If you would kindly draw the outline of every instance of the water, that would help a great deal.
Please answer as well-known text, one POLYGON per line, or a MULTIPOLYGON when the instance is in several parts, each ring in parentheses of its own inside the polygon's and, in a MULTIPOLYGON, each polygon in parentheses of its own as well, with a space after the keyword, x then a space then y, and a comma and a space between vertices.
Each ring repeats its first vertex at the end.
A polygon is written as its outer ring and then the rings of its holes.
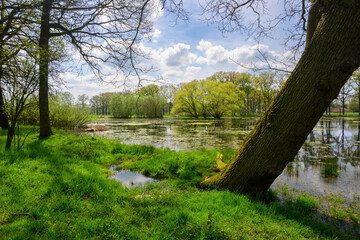
MULTIPOLYGON (((308 137, 305 143, 292 163, 290 163, 272 185, 273 189, 285 183, 301 191, 316 195, 341 194, 349 200, 360 198, 360 122, 358 118, 322 118, 308 137)), ((110 130, 106 132, 90 133, 102 137, 119 139, 123 144, 137 144, 152 145, 159 148, 169 148, 176 151, 185 150, 238 148, 246 135, 250 132, 259 118, 243 118, 241 119, 227 119, 219 121, 213 120, 175 119, 110 119, 93 122, 93 124, 105 124, 110 130)))
POLYGON ((116 173, 108 178, 114 179, 121 182, 124 187, 131 188, 138 187, 150 182, 156 182, 157 180, 145 176, 138 172, 129 171, 123 170, 117 170, 117 166, 113 166, 109 169, 116 173))

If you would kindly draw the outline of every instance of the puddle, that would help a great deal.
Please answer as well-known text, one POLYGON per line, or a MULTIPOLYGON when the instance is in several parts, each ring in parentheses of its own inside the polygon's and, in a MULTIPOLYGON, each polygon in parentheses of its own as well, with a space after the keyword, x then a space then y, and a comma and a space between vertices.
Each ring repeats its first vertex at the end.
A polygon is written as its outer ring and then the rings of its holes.
POLYGON ((117 170, 116 167, 118 166, 113 166, 108 169, 116 173, 108 178, 114 179, 117 181, 121 182, 124 187, 129 188, 139 187, 151 182, 157 182, 158 180, 144 176, 144 175, 138 172, 129 171, 125 170, 117 170))

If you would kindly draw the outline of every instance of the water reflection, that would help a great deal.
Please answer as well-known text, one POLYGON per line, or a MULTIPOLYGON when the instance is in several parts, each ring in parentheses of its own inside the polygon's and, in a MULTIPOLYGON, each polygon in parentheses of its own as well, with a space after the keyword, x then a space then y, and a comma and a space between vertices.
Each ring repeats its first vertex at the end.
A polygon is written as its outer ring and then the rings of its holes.
MULTIPOLYGON (((288 165, 281 176, 274 182, 273 188, 283 183, 295 186, 300 190, 319 195, 326 193, 340 193, 352 199, 355 194, 359 193, 360 179, 360 122, 358 118, 327 118, 323 117, 319 122, 308 137, 293 162, 288 165)), ((139 144, 152 145, 159 148, 169 148, 176 151, 185 150, 238 148, 245 137, 256 125, 258 118, 248 118, 238 119, 227 119, 219 121, 214 120, 172 119, 127 119, 99 121, 93 123, 104 124, 111 130, 107 132, 91 133, 102 137, 119 139, 126 144, 139 144)))
POLYGON ((110 176, 109 178, 114 179, 121 182, 124 187, 131 188, 138 187, 150 182, 156 182, 157 180, 145 176, 140 173, 136 172, 129 171, 123 170, 117 170, 116 166, 113 166, 109 168, 116 174, 110 176))
POLYGON ((281 176, 275 181, 274 186, 285 182, 302 190, 315 195, 322 195, 330 193, 341 194, 345 196, 350 200, 354 198, 355 195, 359 193, 360 174, 359 145, 360 130, 359 121, 355 119, 335 118, 331 119, 327 118, 322 118, 310 134, 294 161, 288 165, 281 176))

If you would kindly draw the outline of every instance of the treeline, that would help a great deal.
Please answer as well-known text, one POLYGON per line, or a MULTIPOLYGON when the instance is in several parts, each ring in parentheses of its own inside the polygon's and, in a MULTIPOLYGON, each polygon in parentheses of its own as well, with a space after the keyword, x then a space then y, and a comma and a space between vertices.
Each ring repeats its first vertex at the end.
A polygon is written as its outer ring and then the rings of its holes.
POLYGON ((283 83, 284 76, 269 72, 264 72, 257 75, 253 75, 248 73, 228 72, 217 72, 206 79, 183 84, 178 87, 178 91, 176 95, 172 112, 174 114, 185 114, 197 118, 201 116, 206 118, 210 116, 218 119, 225 115, 231 115, 233 116, 242 114, 259 113, 266 110, 280 89, 283 83))
POLYGON ((218 72, 207 78, 199 81, 195 80, 191 82, 177 85, 158 86, 154 84, 143 87, 138 91, 130 91, 115 93, 102 93, 91 98, 82 95, 78 98, 85 99, 89 99, 89 106, 92 114, 101 115, 111 115, 117 118, 144 117, 155 118, 162 117, 166 114, 171 114, 189 116, 197 118, 202 117, 206 118, 211 117, 218 119, 226 115, 234 116, 239 115, 255 113, 260 113, 266 110, 282 85, 284 76, 269 72, 264 72, 257 75, 253 75, 248 73, 228 72, 218 72))
POLYGON ((161 118, 165 114, 169 114, 172 106, 171 98, 169 98, 171 89, 175 89, 170 86, 162 86, 160 87, 154 84, 150 84, 149 86, 143 87, 138 91, 133 92, 129 91, 116 93, 103 93, 92 97, 89 101, 91 112, 92 114, 101 115, 111 115, 116 118, 146 117, 149 118, 161 118))

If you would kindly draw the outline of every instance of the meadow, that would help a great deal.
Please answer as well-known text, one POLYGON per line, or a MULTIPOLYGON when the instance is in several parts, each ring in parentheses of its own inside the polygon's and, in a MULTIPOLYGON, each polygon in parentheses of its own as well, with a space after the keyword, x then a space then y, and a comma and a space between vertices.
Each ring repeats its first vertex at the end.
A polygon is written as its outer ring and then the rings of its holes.
MULTIPOLYGON (((151 146, 123 145, 114 140, 77 135, 56 129, 56 134, 45 140, 39 140, 35 133, 30 134, 24 146, 17 150, 4 151, 6 132, 0 131, 0 239, 310 239, 356 239, 359 235, 359 216, 344 209, 345 215, 322 212, 320 203, 316 198, 304 195, 278 199, 280 195, 292 195, 285 188, 280 192, 270 191, 267 196, 251 197, 226 191, 197 189, 199 181, 214 174, 215 158, 218 150, 186 151, 175 152, 168 149, 158 149, 151 146), (123 187, 121 183, 107 177, 113 173, 108 168, 119 163, 125 169, 140 171, 146 175, 162 180, 142 187, 129 189, 123 187)), ((232 156, 233 150, 222 151, 225 162, 232 156)), ((25 128, 23 133, 29 130, 25 128)))

